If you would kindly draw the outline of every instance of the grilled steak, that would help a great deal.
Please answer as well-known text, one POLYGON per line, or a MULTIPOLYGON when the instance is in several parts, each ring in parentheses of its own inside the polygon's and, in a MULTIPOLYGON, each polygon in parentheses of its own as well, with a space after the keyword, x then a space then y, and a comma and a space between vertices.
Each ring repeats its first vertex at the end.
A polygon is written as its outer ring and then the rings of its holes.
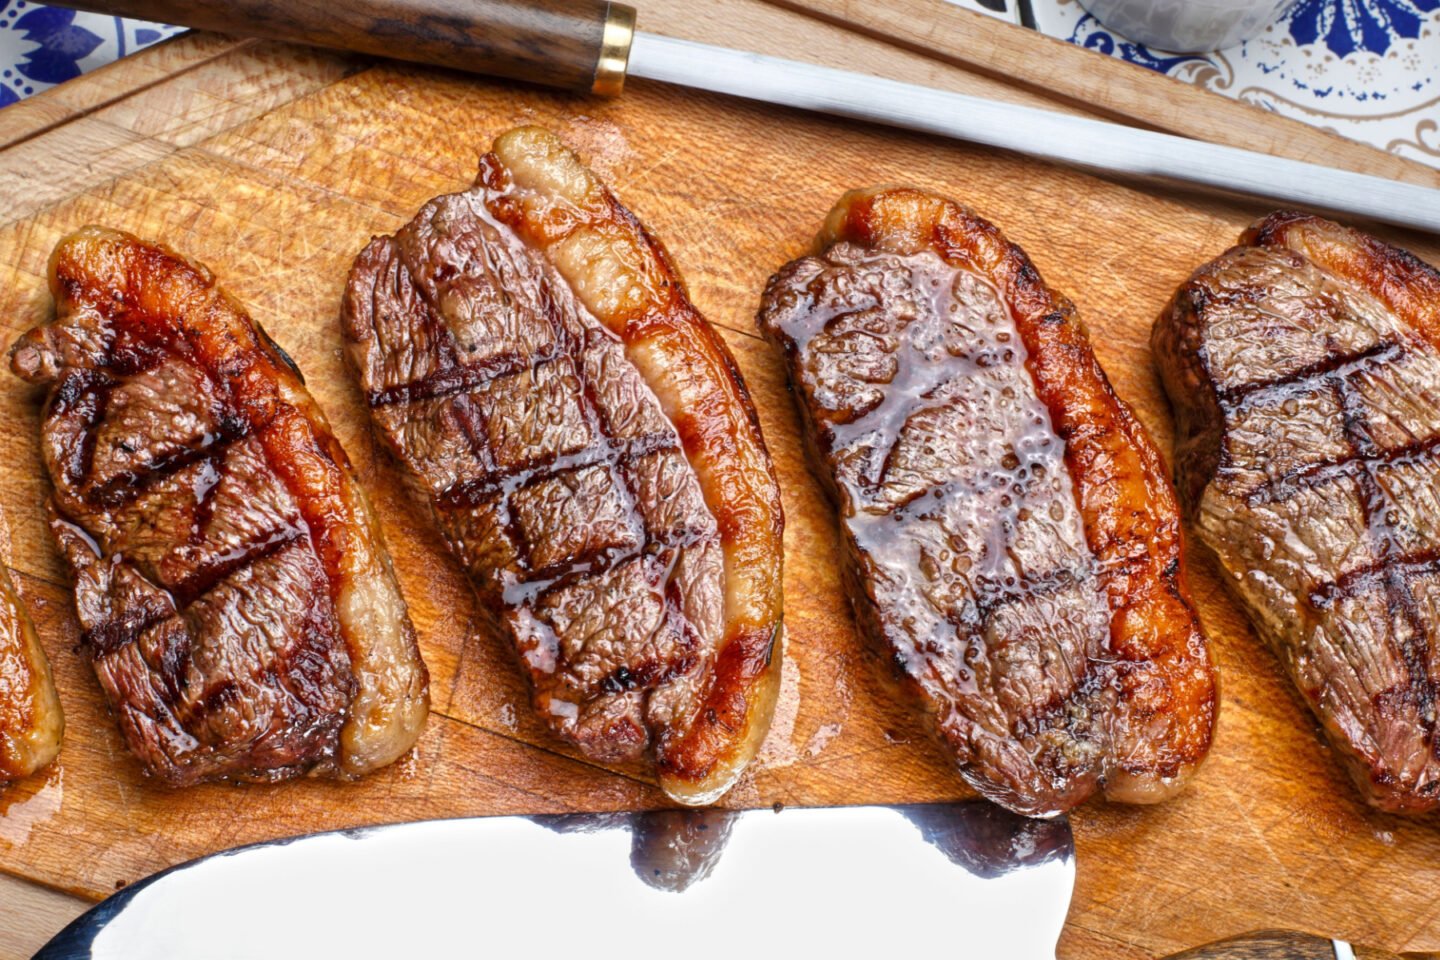
POLYGON ((8 573, 0 566, 0 783, 24 777, 51 762, 59 752, 64 728, 63 716, 46 657, 38 641, 33 624, 20 601, 8 573))
POLYGON ((1115 800, 1149 803, 1170 796, 1202 759, 1210 742, 1217 697, 1206 642, 1185 592, 1178 509, 1152 442, 1100 370, 1072 305, 1046 287, 1025 255, 990 224, 954 203, 914 189, 890 187, 847 194, 825 222, 817 254, 790 263, 769 281, 759 318, 762 331, 784 349, 816 471, 840 510, 852 602, 862 632, 891 660, 902 685, 914 691, 964 776, 980 793, 1020 813, 1041 816, 1068 810, 1098 791, 1115 800))
POLYGON ((378 527, 346 457, 292 364, 200 265, 127 234, 91 227, 62 239, 52 256, 49 276, 58 318, 24 335, 12 350, 12 367, 23 379, 51 385, 41 431, 44 458, 54 485, 50 524, 73 574, 84 643, 130 748, 152 774, 175 786, 213 779, 278 780, 310 771, 355 776, 393 761, 413 745, 428 711, 426 674, 378 527))
POLYGON ((1200 539, 1214 551, 1260 633, 1278 655, 1367 799, 1375 808, 1417 814, 1440 806, 1440 747, 1436 738, 1437 691, 1440 687, 1440 642, 1433 636, 1440 610, 1440 273, 1406 253, 1338 224, 1299 214, 1275 214, 1245 232, 1241 244, 1198 270, 1180 289, 1154 328, 1153 345, 1178 424, 1176 467, 1182 501, 1200 539))
POLYGON ((552 133, 522 127, 498 138, 472 190, 432 200, 397 235, 374 239, 354 263, 342 310, 349 353, 381 434, 420 481, 452 551, 515 648, 532 686, 534 707, 554 732, 595 759, 619 762, 653 750, 663 788, 681 802, 704 803, 722 794, 753 755, 768 728, 778 681, 781 602, 781 511, 776 483, 750 400, 727 348, 692 306, 665 250, 552 133))

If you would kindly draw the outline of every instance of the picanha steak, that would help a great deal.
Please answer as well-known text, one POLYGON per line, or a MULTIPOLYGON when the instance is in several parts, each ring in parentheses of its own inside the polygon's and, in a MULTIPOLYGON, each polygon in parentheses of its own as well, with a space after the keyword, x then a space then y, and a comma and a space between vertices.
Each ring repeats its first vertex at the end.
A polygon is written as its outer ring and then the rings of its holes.
POLYGON ((1436 735, 1440 660, 1440 423, 1440 272, 1408 254, 1357 231, 1315 217, 1280 212, 1249 228, 1237 246, 1201 268, 1181 287, 1153 330, 1153 346, 1177 419, 1176 471, 1181 500, 1199 538, 1214 551, 1260 634, 1277 654, 1369 803, 1387 812, 1420 813, 1440 807, 1440 747, 1436 735))
POLYGON ((913 188, 885 187, 847 194, 829 216, 818 241, 819 252, 786 265, 769 283, 758 319, 765 335, 783 348, 817 474, 839 508, 852 602, 860 627, 918 699, 966 778, 982 795, 1033 817, 1058 814, 1099 792, 1116 801, 1153 802, 1172 795, 1204 757, 1210 743, 1217 696, 1207 643, 1185 592, 1178 509, 1159 455, 1133 413, 1112 391, 1070 303, 1047 288, 1024 253, 990 224, 953 202, 913 188))
POLYGON ((347 459, 293 364, 203 268, 170 250, 113 230, 88 227, 61 240, 51 257, 50 282, 58 317, 24 335, 12 349, 12 368, 21 378, 50 386, 41 429, 42 453, 53 484, 50 524, 74 577, 82 640, 128 744, 150 773, 175 786, 216 779, 273 781, 309 772, 355 777, 389 763, 411 748, 428 714, 427 676, 381 534, 347 459))
POLYGON ((40 645, 33 625, 17 594, 8 572, 0 565, 0 784, 27 776, 51 762, 59 752, 64 729, 63 715, 46 656, 40 645))
POLYGON ((448 544, 517 653, 532 686, 534 708, 554 732, 597 760, 622 762, 652 751, 663 789, 683 803, 706 803, 726 790, 756 751, 768 727, 778 683, 781 618, 781 511, 778 490, 750 399, 728 349, 691 304, 668 253, 580 160, 547 130, 521 127, 498 137, 471 190, 431 200, 399 233, 374 239, 354 264, 344 301, 343 322, 349 353, 380 433, 423 485, 448 544))

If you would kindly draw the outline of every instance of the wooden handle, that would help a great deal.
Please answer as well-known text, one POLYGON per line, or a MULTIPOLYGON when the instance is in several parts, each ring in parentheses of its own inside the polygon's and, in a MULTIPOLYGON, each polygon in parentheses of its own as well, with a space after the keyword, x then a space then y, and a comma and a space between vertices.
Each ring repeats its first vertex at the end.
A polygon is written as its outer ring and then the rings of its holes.
POLYGON ((250 36, 353 51, 609 95, 619 94, 624 79, 635 16, 634 8, 604 0, 61 0, 65 6, 243 36, 250 36))
MULTIPOLYGON (((1249 934, 1197 948, 1172 956, 1166 960, 1336 960, 1336 954, 1332 940, 1305 934, 1283 931, 1258 931, 1249 934)), ((1397 955, 1365 948, 1354 948, 1355 960, 1400 960, 1397 955)))

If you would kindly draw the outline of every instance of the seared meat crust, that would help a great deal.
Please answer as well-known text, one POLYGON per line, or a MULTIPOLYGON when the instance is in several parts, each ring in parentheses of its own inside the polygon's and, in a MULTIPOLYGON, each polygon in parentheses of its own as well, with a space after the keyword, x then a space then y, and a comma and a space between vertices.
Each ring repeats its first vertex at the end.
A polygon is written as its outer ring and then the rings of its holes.
POLYGON ((385 765, 411 748, 428 712, 427 676, 378 526, 343 452, 292 363, 229 297, 217 288, 209 271, 169 250, 117 231, 90 226, 61 240, 52 256, 49 275, 58 318, 24 335, 12 349, 12 369, 28 381, 51 386, 41 429, 43 455, 55 489, 50 504, 52 529, 73 574, 84 643, 128 745, 150 773, 177 787, 212 779, 277 780, 308 772, 355 776, 385 765))
POLYGON ((25 777, 51 762, 59 752, 64 730, 64 719, 47 660, 32 623, 16 592, 8 572, 0 566, 0 783, 25 777))
POLYGON ((1262 638, 1274 649, 1370 805, 1394 813, 1421 813, 1440 807, 1440 748, 1436 736, 1440 649, 1434 634, 1440 613, 1440 365, 1440 273, 1407 253, 1354 230, 1312 216, 1280 212, 1252 226, 1235 247, 1200 269, 1181 287, 1153 329, 1154 352, 1177 419, 1176 481, 1198 537, 1215 552, 1262 638))
POLYGON ((857 622, 920 702, 968 781, 987 797, 1029 816, 1057 815, 1101 790, 1110 799, 1147 803, 1172 795, 1203 757, 1211 739, 1217 696, 1207 645, 1184 588, 1179 511, 1154 445, 1100 370, 1072 305, 1045 287, 1029 260, 994 227, 956 204, 908 187, 886 187, 846 194, 825 223, 815 255, 792 262, 771 279, 759 314, 761 330, 784 349, 816 471, 838 507, 849 558, 846 571, 857 622))
POLYGON ((728 349, 693 307, 665 250, 553 134, 523 127, 497 138, 472 190, 432 200, 395 236, 375 238, 353 265, 341 318, 351 358, 380 434, 423 485, 449 546, 520 656, 538 713, 555 733, 595 759, 620 762, 653 751, 664 790, 685 803, 707 803, 728 789, 760 744, 768 727, 778 682, 781 603, 781 510, 774 476, 751 403, 728 349))

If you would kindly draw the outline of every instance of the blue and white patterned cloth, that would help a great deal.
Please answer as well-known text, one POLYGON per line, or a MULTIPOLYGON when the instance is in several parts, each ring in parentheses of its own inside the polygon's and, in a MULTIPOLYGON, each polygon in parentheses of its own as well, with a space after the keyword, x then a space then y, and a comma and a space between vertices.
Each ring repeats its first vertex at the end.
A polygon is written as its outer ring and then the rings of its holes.
MULTIPOLYGON (((1121 58, 1409 157, 1440 167, 1440 0, 1300 0, 1284 18, 1256 40, 1205 56, 1169 54, 1148 49, 1109 31, 1076 0, 950 0, 956 4, 1034 27, 1097 52, 1121 58)), ((0 107, 180 32, 179 28, 45 6, 22 0, 0 0, 0 107)))
POLYGON ((179 32, 179 28, 45 6, 20 0, 0 0, 0 107, 70 79, 179 32))

